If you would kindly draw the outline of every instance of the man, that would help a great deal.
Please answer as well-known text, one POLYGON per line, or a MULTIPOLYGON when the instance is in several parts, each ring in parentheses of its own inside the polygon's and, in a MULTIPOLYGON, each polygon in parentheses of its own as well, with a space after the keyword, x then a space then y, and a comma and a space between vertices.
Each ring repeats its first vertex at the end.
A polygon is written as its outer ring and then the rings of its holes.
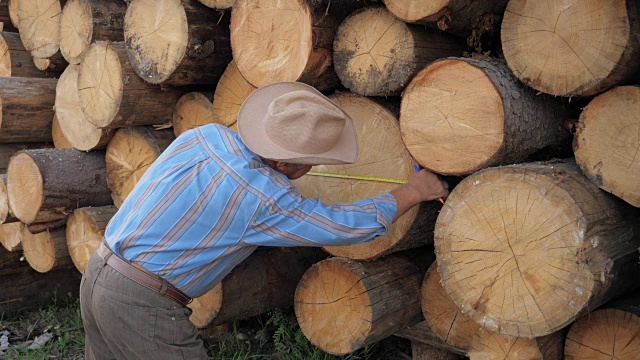
POLYGON ((447 185, 431 173, 423 170, 412 177, 408 183, 390 192, 345 205, 325 205, 317 199, 305 199, 289 181, 305 175, 312 165, 354 163, 358 154, 357 139, 352 119, 336 105, 312 87, 299 83, 286 82, 264 86, 250 95, 241 108, 238 118, 239 134, 218 125, 208 125, 182 134, 149 168, 107 227, 104 241, 90 260, 82 278, 80 294, 82 316, 86 334, 86 359, 206 359, 207 355, 194 327, 189 321, 190 310, 185 305, 193 298, 205 293, 259 246, 316 246, 357 244, 384 234, 392 222, 416 204, 448 195, 447 185))

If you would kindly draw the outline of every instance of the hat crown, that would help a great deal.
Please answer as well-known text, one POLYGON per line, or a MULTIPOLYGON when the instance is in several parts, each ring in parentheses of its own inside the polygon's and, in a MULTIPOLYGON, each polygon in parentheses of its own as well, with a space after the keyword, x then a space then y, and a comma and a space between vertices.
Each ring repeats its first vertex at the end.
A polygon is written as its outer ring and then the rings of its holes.
POLYGON ((334 147, 339 140, 346 124, 346 115, 331 101, 323 97, 304 91, 292 91, 274 99, 268 107, 265 123, 265 131, 270 140, 287 150, 309 155, 325 153, 334 147))

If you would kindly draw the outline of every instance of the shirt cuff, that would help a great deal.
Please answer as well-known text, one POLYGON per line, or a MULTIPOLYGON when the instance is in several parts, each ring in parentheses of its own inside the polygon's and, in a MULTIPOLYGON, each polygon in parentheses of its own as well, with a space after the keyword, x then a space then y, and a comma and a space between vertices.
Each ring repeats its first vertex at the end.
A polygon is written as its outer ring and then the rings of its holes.
POLYGON ((370 198, 373 202, 378 210, 377 221, 382 224, 388 231, 396 214, 398 209, 397 200, 392 194, 388 193, 375 196, 370 198))

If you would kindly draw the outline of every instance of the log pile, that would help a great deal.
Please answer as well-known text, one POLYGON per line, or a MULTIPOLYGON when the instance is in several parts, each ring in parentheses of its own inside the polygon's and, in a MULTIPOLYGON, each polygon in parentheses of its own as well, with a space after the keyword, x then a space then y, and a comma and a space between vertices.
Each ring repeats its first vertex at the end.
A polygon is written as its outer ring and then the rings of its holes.
POLYGON ((77 292, 78 276, 102 239, 106 225, 148 169, 174 139, 192 128, 217 122, 237 131, 237 114, 244 101, 256 88, 279 81, 300 81, 318 88, 354 119, 361 154, 354 165, 315 166, 312 173, 293 182, 302 195, 330 204, 347 203, 390 191, 399 185, 378 180, 407 181, 419 166, 447 177, 453 190, 444 205, 434 201, 414 207, 392 225, 386 234, 366 243, 330 247, 258 250, 192 304, 192 323, 201 328, 249 317, 276 307, 293 306, 302 331, 312 343, 331 354, 346 354, 395 334, 412 342, 413 359, 533 359, 632 358, 638 354, 638 297, 616 300, 640 287, 638 264, 640 241, 640 121, 638 116, 640 35, 637 0, 591 0, 562 2, 441 0, 129 0, 20 0, 0 3, 0 102, 0 284, 8 289, 0 300, 0 311, 16 309, 17 299, 26 296, 40 300, 63 285, 77 292), (54 279, 71 274, 73 281, 61 284, 54 279), (43 291, 29 285, 30 276, 43 291))

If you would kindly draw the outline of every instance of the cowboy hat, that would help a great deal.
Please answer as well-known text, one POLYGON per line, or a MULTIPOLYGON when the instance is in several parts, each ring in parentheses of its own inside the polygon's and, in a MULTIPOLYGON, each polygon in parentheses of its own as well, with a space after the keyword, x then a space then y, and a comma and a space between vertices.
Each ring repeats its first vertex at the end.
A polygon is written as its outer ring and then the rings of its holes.
POLYGON ((299 82, 280 82, 264 86, 253 92, 244 102, 239 111, 238 120, 238 131, 245 145, 252 151, 263 158, 292 163, 312 165, 323 165, 355 163, 358 153, 357 136, 353 121, 347 113, 313 87, 299 82))

